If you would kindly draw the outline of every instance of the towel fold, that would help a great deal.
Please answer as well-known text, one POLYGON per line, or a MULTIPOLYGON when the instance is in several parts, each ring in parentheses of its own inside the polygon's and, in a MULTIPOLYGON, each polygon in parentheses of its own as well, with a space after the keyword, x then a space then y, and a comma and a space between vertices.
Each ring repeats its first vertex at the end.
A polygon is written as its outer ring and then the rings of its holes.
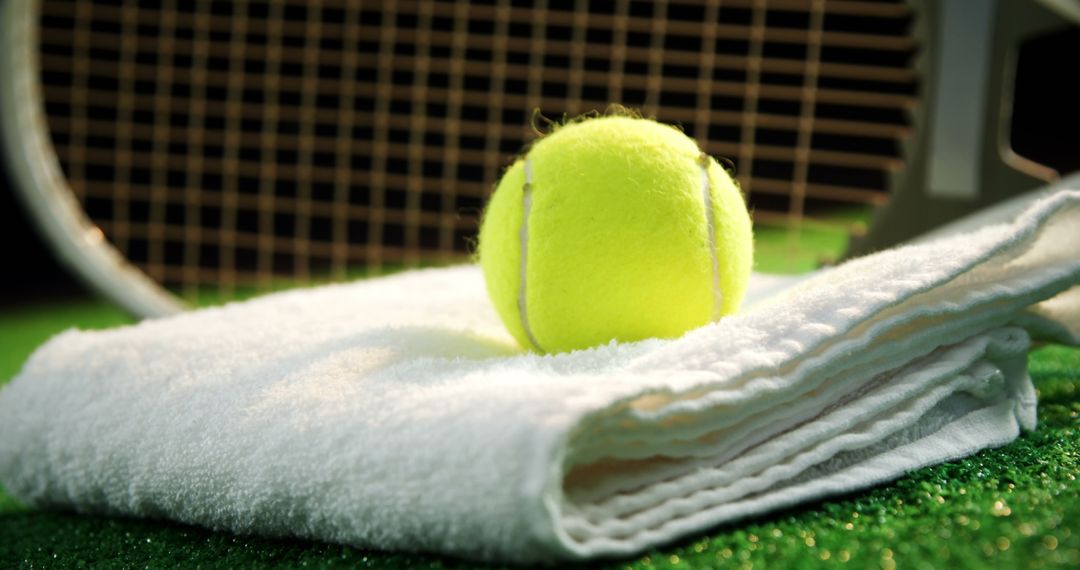
MULTIPOLYGON (((31 505, 170 519, 243 533, 306 537, 367 547, 445 552, 474 558, 533 561, 628 555, 722 523, 897 478, 909 470, 1006 443, 1035 426, 1036 396, 1025 367, 1031 340, 1080 343, 1080 192, 1062 190, 1032 205, 1012 222, 879 253, 820 272, 731 316, 672 340, 649 340, 551 356, 521 353, 489 307, 481 274, 472 266, 409 272, 374 280, 288 292, 106 331, 63 333, 39 348, 0 396, 0 479, 9 493, 31 505)), ((756 286, 777 288, 760 276, 756 286)))

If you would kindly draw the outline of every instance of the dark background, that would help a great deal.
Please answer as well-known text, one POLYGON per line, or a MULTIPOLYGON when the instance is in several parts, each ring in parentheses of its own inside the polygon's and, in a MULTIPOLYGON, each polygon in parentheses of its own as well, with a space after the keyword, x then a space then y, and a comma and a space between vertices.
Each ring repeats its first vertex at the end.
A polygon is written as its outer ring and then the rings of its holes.
MULTIPOLYGON (((1080 170, 1080 93, 1075 77, 1064 74, 1075 70, 1075 62, 1080 60, 1080 30, 1068 30, 1028 42, 1021 50, 1018 61, 1012 134, 1012 144, 1015 151, 1038 162, 1051 166, 1063 174, 1080 170)), ((0 159, 0 223, 5 271, 0 279, 0 308, 12 308, 19 305, 57 297, 83 294, 83 289, 58 263, 38 235, 12 190, 5 163, 0 159)))

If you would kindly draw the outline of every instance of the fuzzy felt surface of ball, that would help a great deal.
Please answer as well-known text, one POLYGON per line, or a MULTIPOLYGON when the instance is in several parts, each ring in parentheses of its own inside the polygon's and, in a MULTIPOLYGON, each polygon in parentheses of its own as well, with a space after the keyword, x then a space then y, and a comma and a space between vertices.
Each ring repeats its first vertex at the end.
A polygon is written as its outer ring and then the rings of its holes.
POLYGON ((737 311, 743 298, 752 267, 753 243, 750 218, 742 194, 726 170, 700 150, 694 140, 673 127, 650 120, 623 116, 607 116, 570 122, 537 141, 505 171, 484 212, 477 251, 489 294, 500 317, 517 342, 534 351, 554 353, 655 337, 672 338, 737 311))

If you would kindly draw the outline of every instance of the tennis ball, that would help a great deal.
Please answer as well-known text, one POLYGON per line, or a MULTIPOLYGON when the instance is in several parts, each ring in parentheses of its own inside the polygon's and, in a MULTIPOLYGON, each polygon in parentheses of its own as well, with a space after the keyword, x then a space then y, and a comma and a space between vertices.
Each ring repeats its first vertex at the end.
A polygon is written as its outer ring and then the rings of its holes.
POLYGON ((542 352, 563 352, 618 341, 676 337, 737 310, 746 290, 752 263, 751 222, 739 188, 726 171, 678 129, 651 120, 622 116, 607 116, 568 123, 538 141, 505 171, 483 215, 477 251, 489 294, 506 328, 523 346, 542 352))

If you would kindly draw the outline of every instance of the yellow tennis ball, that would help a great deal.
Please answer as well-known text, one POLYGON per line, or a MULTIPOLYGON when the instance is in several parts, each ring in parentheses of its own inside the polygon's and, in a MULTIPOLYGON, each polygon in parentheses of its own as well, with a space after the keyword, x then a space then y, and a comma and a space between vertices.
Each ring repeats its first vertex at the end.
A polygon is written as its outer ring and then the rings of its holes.
POLYGON ((491 300, 508 330, 523 346, 542 352, 563 352, 618 341, 676 337, 737 310, 746 290, 753 258, 751 222, 741 192, 728 173, 681 131, 654 121, 623 116, 609 116, 568 123, 537 142, 504 173, 484 213, 477 250, 491 300))

